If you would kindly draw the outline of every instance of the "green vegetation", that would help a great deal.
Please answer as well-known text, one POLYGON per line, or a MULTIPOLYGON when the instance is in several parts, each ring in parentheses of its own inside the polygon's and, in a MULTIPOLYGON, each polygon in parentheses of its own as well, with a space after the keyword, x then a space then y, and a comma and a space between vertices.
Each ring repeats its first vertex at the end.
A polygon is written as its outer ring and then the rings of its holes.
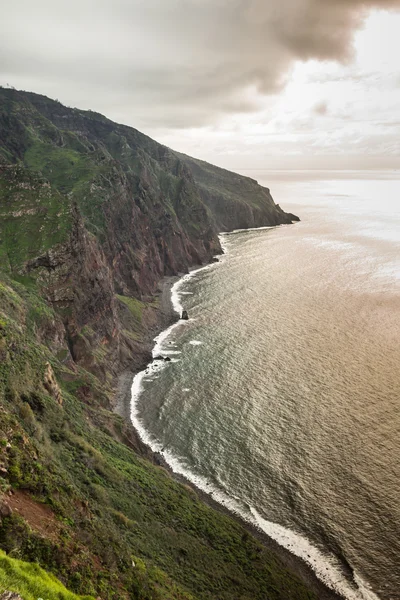
POLYGON ((37 600, 41 598, 48 600, 95 600, 90 596, 78 596, 68 591, 57 578, 52 575, 47 573, 36 564, 29 563, 11 558, 0 550, 0 593, 7 591, 15 592, 21 595, 24 600, 37 600))
POLYGON ((116 297, 127 306, 131 314, 139 325, 140 322, 141 324, 143 311, 145 304, 137 299, 136 298, 119 295, 116 297))
POLYGON ((11 272, 15 271, 26 261, 42 254, 65 240, 67 234, 71 227, 71 207, 63 196, 51 188, 49 184, 38 176, 20 167, 4 167, 0 166, 0 218, 1 222, 0 237, 0 262, 2 268, 11 272))
POLYGON ((75 187, 80 187, 92 179, 94 174, 94 168, 87 156, 73 149, 62 147, 58 147, 36 140, 29 148, 25 154, 24 161, 27 167, 37 172, 41 172, 54 186, 62 192, 67 193, 73 191, 75 187))

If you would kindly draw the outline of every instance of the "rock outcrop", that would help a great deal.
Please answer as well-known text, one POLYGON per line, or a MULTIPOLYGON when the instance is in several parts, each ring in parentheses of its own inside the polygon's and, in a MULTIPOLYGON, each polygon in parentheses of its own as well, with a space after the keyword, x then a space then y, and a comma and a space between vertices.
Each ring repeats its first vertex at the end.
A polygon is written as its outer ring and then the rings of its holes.
POLYGON ((48 392, 56 401, 60 405, 62 405, 63 401, 61 390, 58 384, 53 370, 50 364, 51 363, 47 363, 45 369, 44 377, 43 382, 45 388, 48 392))

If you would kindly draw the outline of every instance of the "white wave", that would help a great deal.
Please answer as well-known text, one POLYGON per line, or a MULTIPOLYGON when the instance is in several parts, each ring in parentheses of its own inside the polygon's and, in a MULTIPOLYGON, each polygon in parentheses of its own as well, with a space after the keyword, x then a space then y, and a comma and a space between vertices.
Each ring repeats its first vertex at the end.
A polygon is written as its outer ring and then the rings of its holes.
POLYGON ((265 226, 263 227, 254 228, 242 229, 238 229, 231 231, 233 232, 228 232, 228 235, 233 234, 246 232, 253 231, 261 231, 270 229, 274 229, 278 226, 265 226))
POLYGON ((190 344, 194 346, 198 346, 203 344, 204 343, 198 340, 190 340, 189 343, 190 344))
POLYGON ((213 263, 191 271, 187 274, 182 277, 176 282, 174 284, 171 289, 171 298, 172 304, 174 311, 180 315, 183 311, 183 307, 180 300, 180 289, 184 283, 188 281, 199 272, 210 269, 213 265, 213 263))
POLYGON ((355 572, 354 573, 354 580, 357 586, 360 590, 362 594, 362 598, 366 600, 379 600, 378 596, 371 590, 369 585, 361 578, 362 577, 355 572))
POLYGON ((322 552, 311 544, 307 538, 295 532, 280 525, 266 520, 252 507, 249 507, 257 526, 280 545, 285 548, 308 564, 313 570, 319 579, 327 586, 343 596, 348 600, 379 600, 378 596, 369 590, 358 575, 354 572, 354 585, 349 582, 342 572, 339 562, 335 557, 322 552))
MULTIPOLYGON (((228 253, 228 242, 226 238, 228 237, 229 233, 220 233, 218 236, 220 244, 222 250, 225 255, 228 253)), ((220 257, 219 256, 215 257, 218 258, 220 261, 220 257)))
POLYGON ((182 324, 188 322, 181 320, 173 324, 154 338, 155 345, 152 351, 153 358, 159 355, 163 352, 162 347, 163 347, 163 343, 167 337, 171 334, 173 330, 180 326, 182 324))

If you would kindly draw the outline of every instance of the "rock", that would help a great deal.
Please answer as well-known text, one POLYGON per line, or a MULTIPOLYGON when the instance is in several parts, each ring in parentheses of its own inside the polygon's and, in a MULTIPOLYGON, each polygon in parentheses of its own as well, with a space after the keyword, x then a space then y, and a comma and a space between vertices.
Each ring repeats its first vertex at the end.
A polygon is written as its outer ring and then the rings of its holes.
POLYGON ((164 361, 168 362, 171 361, 171 358, 167 356, 168 357, 164 357, 164 361))
POLYGON ((152 360, 156 361, 160 361, 164 360, 164 357, 160 355, 157 356, 153 358, 155 359, 152 360))
POLYGON ((18 594, 14 592, 9 591, 5 591, 0 597, 0 600, 23 600, 21 596, 18 594))
POLYGON ((0 505, 0 517, 5 518, 10 517, 12 514, 12 510, 10 506, 6 503, 4 503, 0 505))
POLYGON ((181 315, 181 319, 184 320, 189 320, 188 312, 185 310, 183 310, 181 315))
POLYGON ((43 382, 44 386, 49 393, 58 403, 62 406, 63 400, 60 388, 57 382, 52 368, 50 363, 46 363, 46 365, 43 382))

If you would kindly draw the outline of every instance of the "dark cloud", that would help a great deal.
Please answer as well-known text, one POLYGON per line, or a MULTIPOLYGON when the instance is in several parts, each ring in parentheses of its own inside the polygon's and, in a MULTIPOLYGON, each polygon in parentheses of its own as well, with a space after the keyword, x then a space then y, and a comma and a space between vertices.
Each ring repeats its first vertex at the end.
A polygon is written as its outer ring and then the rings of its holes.
POLYGON ((121 120, 144 126, 162 124, 174 127, 188 127, 214 123, 222 114, 257 110, 258 104, 257 95, 277 92, 284 84, 284 77, 291 63, 296 59, 349 60, 352 55, 352 39, 354 32, 362 23, 367 11, 372 8, 400 8, 400 0, 281 0, 275 3, 264 0, 100 0, 15 0, 6 7, 4 0, 0 25, 0 75, 2 82, 56 96, 65 102, 101 110, 121 120))

